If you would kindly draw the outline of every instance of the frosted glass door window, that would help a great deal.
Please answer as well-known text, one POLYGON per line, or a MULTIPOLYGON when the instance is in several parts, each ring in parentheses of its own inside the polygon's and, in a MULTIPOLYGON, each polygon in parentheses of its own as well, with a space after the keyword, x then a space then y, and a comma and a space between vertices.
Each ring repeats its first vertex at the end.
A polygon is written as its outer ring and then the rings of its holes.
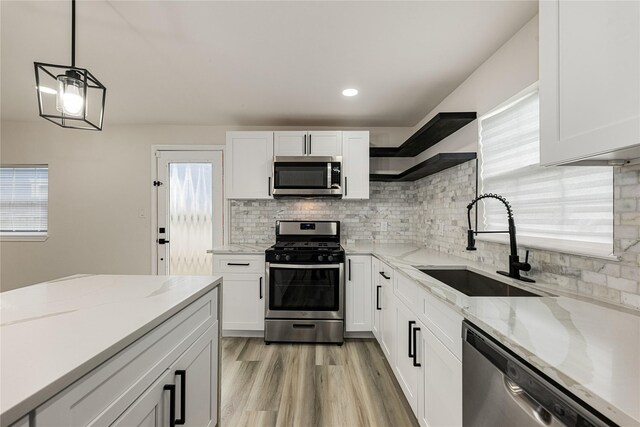
POLYGON ((211 238, 213 230, 212 179, 212 165, 208 163, 169 163, 169 225, 170 235, 169 258, 169 274, 176 275, 211 275, 212 255, 207 253, 211 246, 211 238))

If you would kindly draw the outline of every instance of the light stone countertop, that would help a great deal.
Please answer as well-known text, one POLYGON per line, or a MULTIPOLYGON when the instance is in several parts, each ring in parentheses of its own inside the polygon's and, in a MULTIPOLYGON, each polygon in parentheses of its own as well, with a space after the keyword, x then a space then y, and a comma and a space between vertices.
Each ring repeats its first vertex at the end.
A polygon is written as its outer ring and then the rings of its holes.
POLYGON ((230 244, 222 246, 216 247, 212 250, 213 254, 238 254, 253 255, 257 254, 264 255, 266 249, 273 245, 271 244, 265 244, 258 243, 254 244, 230 244))
POLYGON ((163 322, 222 282, 221 276, 151 276, 119 275, 78 275, 0 293, 0 417, 4 426, 14 422, 163 322))
POLYGON ((531 364, 591 406, 621 426, 640 426, 640 313, 606 304, 561 293, 550 285, 539 283, 531 285, 496 274, 495 270, 465 259, 410 245, 345 245, 347 255, 371 254, 387 263, 459 312, 467 319, 495 338, 531 364), (413 266, 453 267, 463 266, 494 278, 540 294, 549 293, 560 296, 526 297, 468 297, 418 270, 413 266))

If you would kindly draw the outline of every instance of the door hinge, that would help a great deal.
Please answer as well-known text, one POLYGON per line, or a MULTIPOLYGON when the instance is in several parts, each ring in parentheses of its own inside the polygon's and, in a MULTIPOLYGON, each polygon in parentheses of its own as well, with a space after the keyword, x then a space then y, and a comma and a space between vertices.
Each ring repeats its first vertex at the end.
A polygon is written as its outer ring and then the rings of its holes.
POLYGON ((156 187, 163 185, 163 183, 159 181, 153 181, 153 186, 156 187))

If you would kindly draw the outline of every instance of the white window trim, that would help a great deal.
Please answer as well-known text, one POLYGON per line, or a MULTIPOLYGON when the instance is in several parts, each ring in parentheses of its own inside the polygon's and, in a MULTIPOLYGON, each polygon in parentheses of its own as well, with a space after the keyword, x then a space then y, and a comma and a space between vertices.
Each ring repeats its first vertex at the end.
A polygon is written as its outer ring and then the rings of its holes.
MULTIPOLYGON (((517 241, 519 249, 537 250, 594 258, 602 259, 610 261, 621 261, 623 258, 613 253, 613 244, 603 244, 537 237, 516 234, 517 241)), ((534 92, 539 90, 539 82, 536 82, 497 106, 478 118, 478 122, 493 116, 506 110, 526 96, 534 92)), ((509 245, 509 238, 507 234, 476 234, 476 240, 479 241, 509 245)), ((475 205, 477 210, 476 225, 477 231, 492 231, 490 230, 485 230, 483 224, 479 219, 484 215, 484 209, 483 204, 479 203, 475 205)), ((478 142, 481 137, 480 133, 482 128, 478 125, 478 142)), ((478 188, 482 185, 480 175, 477 181, 478 188)), ((507 219, 505 214, 505 224, 504 228, 506 231, 507 225, 507 219)), ((481 156, 480 147, 478 147, 479 158, 481 156)))

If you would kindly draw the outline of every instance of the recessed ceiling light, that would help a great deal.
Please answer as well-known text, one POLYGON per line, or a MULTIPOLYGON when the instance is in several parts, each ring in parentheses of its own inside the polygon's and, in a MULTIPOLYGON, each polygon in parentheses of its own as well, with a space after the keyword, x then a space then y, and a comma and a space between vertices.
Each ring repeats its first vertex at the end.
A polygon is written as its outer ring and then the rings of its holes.
POLYGON ((49 94, 57 94, 57 92, 55 89, 44 86, 41 86, 38 88, 40 92, 41 92, 49 94))
POLYGON ((345 96, 349 97, 354 96, 358 94, 358 90, 357 89, 349 88, 344 90, 343 89, 342 94, 345 96))

